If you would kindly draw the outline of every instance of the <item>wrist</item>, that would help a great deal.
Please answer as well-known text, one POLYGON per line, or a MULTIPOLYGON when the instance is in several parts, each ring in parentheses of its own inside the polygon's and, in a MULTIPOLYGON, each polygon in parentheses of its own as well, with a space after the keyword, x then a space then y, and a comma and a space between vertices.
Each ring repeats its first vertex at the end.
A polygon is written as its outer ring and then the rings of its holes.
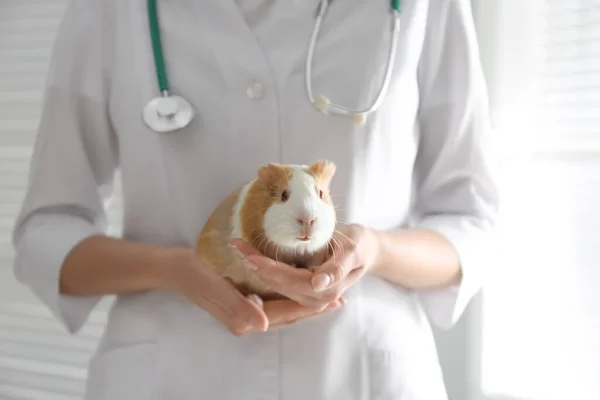
POLYGON ((159 250, 156 258, 157 262, 155 268, 155 275, 160 289, 171 290, 181 292, 184 285, 188 280, 194 264, 197 263, 197 257, 193 248, 176 247, 174 248, 163 248, 159 250))
POLYGON ((377 275, 383 263, 383 247, 384 233, 385 232, 373 229, 368 229, 367 234, 369 242, 369 265, 368 265, 370 273, 377 275))

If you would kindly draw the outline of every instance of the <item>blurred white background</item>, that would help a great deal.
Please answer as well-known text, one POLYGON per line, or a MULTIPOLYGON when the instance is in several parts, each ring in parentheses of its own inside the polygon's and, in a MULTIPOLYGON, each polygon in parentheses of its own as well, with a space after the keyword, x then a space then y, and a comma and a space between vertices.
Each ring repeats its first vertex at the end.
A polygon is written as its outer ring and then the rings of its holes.
MULTIPOLYGON (((597 209, 600 204, 600 0, 472 0, 485 73, 488 80, 498 151, 501 159, 502 217, 498 232, 501 247, 484 292, 473 303, 464 319, 451 331, 436 333, 451 400, 600 400, 600 216, 597 209)), ((28 164, 36 129, 45 76, 54 37, 67 0, 0 0, 0 400, 73 400, 81 398, 86 363, 102 331, 108 299, 92 317, 84 330, 76 338, 67 335, 33 296, 13 279, 10 232, 26 183, 28 164)), ((119 230, 118 194, 109 205, 116 235, 119 230)))

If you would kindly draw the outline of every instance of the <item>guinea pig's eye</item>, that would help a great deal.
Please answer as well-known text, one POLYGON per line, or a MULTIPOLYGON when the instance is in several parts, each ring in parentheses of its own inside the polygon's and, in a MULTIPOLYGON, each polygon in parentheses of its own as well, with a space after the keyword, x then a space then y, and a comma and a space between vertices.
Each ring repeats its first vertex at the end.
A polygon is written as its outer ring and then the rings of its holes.
POLYGON ((287 190, 283 190, 281 193, 281 200, 282 202, 286 202, 289 198, 289 192, 287 190))
POLYGON ((321 190, 317 187, 315 187, 316 192, 321 199, 323 198, 323 191, 321 190))

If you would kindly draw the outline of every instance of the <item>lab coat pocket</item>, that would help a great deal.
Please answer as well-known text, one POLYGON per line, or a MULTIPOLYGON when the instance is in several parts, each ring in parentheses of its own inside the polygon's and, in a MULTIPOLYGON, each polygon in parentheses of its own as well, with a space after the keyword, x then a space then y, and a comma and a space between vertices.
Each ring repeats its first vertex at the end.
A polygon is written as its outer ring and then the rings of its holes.
POLYGON ((157 390, 155 386, 156 381, 155 370, 156 343, 151 342, 143 342, 102 351, 92 357, 89 365, 85 400, 151 400, 155 398, 157 390))

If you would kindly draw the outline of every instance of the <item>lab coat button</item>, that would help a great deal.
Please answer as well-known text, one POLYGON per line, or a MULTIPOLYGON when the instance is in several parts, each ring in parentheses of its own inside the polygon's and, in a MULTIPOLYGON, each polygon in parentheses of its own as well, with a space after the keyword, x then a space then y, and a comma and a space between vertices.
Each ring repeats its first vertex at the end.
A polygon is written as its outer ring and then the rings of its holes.
POLYGON ((260 99, 263 95, 264 91, 264 89, 263 85, 259 82, 254 81, 246 90, 247 96, 251 99, 256 100, 260 99))

